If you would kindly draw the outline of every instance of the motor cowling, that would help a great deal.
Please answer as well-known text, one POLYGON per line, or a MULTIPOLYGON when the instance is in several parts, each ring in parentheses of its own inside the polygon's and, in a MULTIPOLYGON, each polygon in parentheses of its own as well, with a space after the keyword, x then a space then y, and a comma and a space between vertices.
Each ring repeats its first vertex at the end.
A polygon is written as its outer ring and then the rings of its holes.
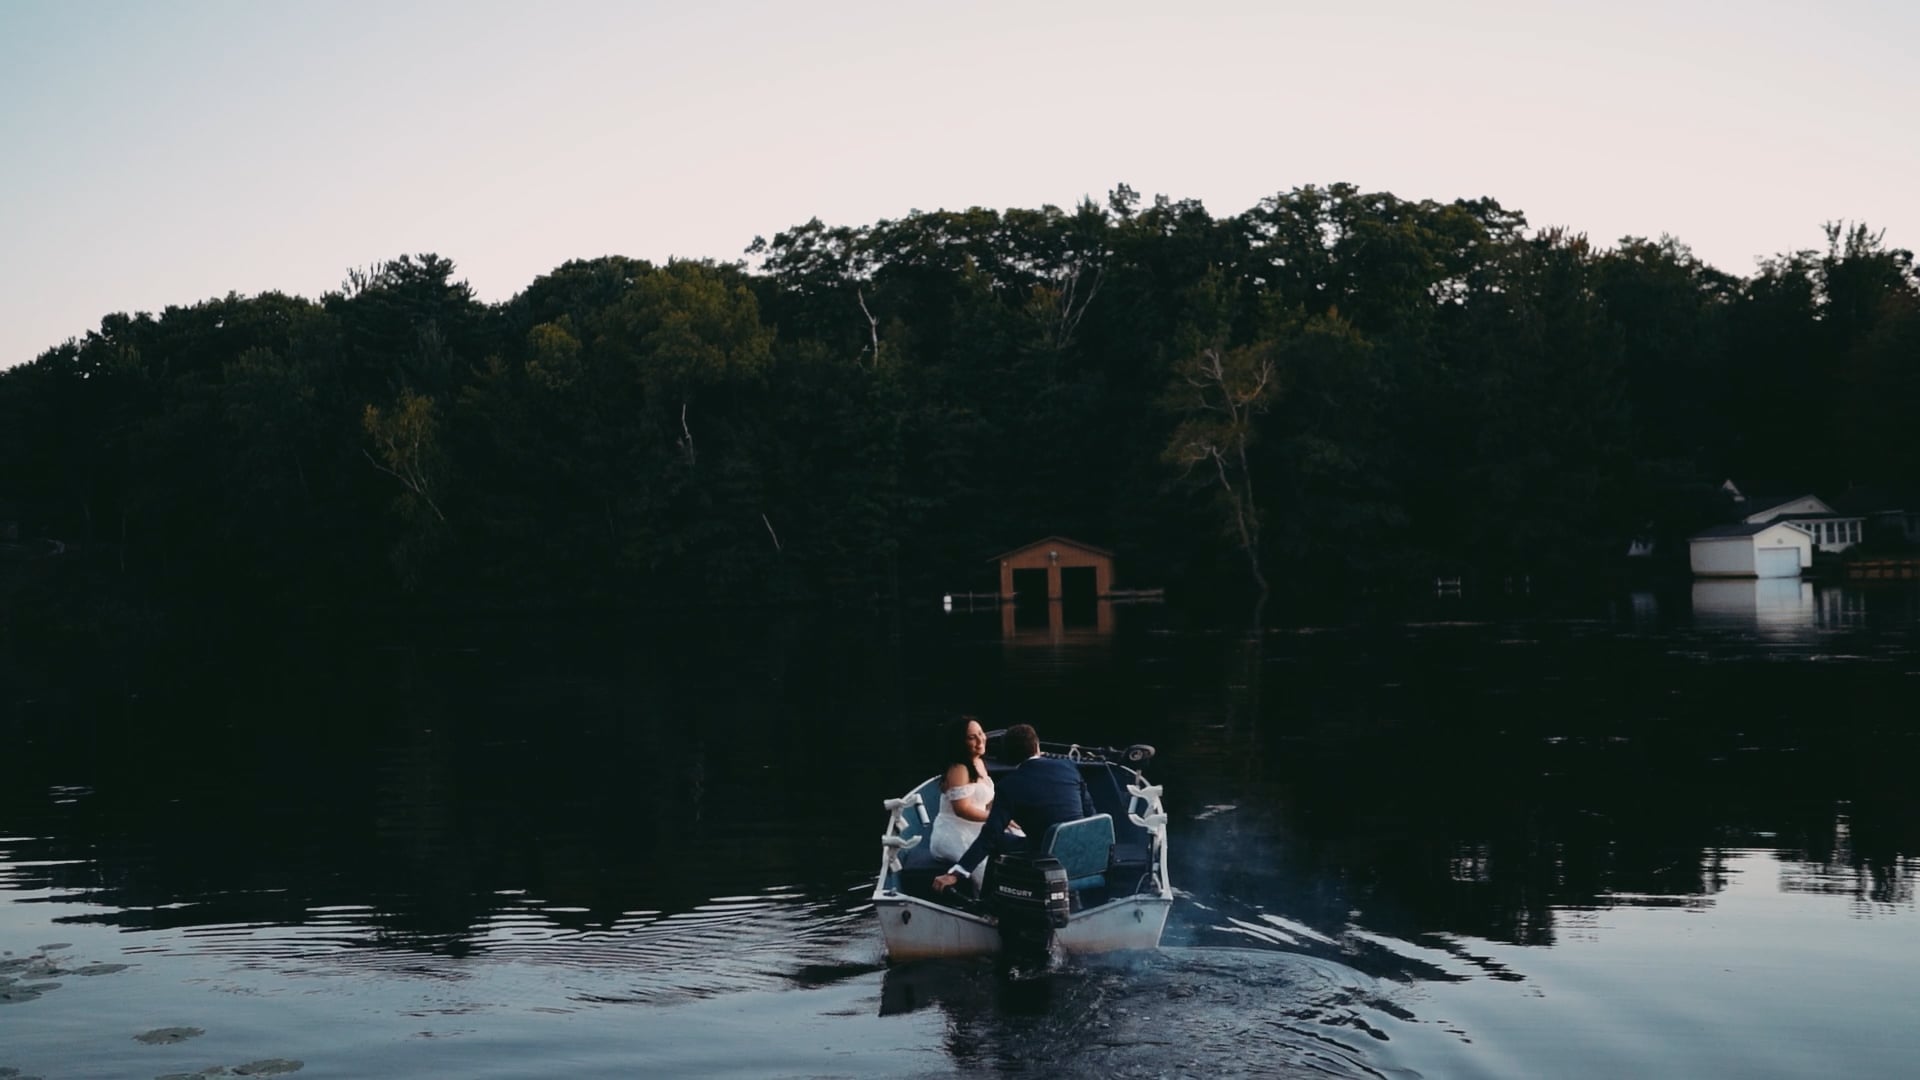
POLYGON ((986 901, 990 911, 1003 923, 1007 921, 1044 925, 1051 930, 1067 926, 1070 907, 1068 876, 1058 859, 1044 855, 1006 854, 995 857, 986 882, 986 901))
POLYGON ((1070 907, 1067 873, 1058 860, 1046 855, 1010 854, 995 856, 987 875, 984 902, 997 921, 1005 960, 1043 963, 1051 950, 1053 931, 1067 925, 1070 907))

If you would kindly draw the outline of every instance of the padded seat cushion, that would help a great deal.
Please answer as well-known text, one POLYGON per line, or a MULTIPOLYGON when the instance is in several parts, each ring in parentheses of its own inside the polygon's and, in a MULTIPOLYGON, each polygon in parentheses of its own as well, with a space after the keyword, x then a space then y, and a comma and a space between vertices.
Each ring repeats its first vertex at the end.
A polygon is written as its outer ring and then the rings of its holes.
POLYGON ((1081 889, 1103 887, 1114 840, 1112 817, 1102 813, 1049 827, 1043 839, 1043 851, 1058 860, 1068 875, 1070 888, 1081 889))

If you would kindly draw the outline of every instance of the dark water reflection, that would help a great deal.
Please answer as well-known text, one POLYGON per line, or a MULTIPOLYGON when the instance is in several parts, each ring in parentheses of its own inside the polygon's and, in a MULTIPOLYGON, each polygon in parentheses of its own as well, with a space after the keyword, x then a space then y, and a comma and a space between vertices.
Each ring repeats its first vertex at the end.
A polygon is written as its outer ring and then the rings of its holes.
POLYGON ((62 1076, 149 1075, 268 1057, 302 1058, 308 1075, 630 1074, 875 1075, 995 1071, 1104 1075, 1561 1076, 1875 1074, 1920 1052, 1901 1015, 1920 987, 1913 884, 1919 867, 1920 593, 1740 581, 1556 610, 1521 597, 1504 609, 1442 600, 1428 613, 1248 634, 1187 625, 1157 606, 1005 628, 991 611, 849 627, 794 615, 702 625, 426 625, 226 647, 115 661, 116 679, 22 678, 0 701, 0 993, 0 1066, 62 1076), (867 902, 883 798, 930 772, 925 730, 958 710, 1064 737, 1155 742, 1176 821, 1174 880, 1182 892, 1161 954, 1070 967, 1038 984, 1007 986, 976 964, 884 965, 867 902), (142 1047, 131 1036, 174 1023, 207 1031, 178 1050, 142 1047), (1826 1050, 1808 1060, 1786 1040, 1811 1030, 1826 1050))

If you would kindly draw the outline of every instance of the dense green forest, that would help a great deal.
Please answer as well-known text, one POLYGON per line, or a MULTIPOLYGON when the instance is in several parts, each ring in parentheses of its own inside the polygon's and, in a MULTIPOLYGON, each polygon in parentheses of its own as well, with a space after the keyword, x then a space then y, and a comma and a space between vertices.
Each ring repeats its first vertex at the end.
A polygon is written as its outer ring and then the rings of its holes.
POLYGON ((1865 226, 1827 225, 1824 248, 1781 254, 1740 278, 1701 264, 1679 240, 1627 238, 1604 248, 1486 200, 1432 203, 1337 185, 1287 190, 1234 217, 1120 187, 1100 206, 922 212, 865 226, 801 225, 754 243, 740 263, 594 258, 563 264, 503 304, 481 304, 445 258, 410 255, 358 272, 318 300, 268 293, 103 319, 98 330, 0 373, 0 516, 65 548, 35 574, 44 587, 163 611, 184 603, 305 610, 391 605, 508 610, 721 602, 927 602, 943 591, 990 586, 990 556, 1055 532, 1115 549, 1124 584, 1168 586, 1200 594, 1391 588, 1439 573, 1586 575, 1616 564, 1629 537, 1651 531, 1669 540, 1713 519, 1715 485, 1729 476, 1777 490, 1916 489, 1920 446, 1905 430, 1920 410, 1920 285, 1911 258, 1865 226))

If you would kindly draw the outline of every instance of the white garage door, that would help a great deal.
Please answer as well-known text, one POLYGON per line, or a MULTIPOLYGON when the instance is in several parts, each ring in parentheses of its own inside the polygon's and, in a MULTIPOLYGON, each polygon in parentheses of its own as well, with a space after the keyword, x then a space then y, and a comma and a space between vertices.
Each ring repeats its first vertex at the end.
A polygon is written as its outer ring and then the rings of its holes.
POLYGON ((1800 572, 1800 559, 1798 547, 1790 546, 1756 548, 1756 573, 1760 578, 1797 576, 1800 572))

